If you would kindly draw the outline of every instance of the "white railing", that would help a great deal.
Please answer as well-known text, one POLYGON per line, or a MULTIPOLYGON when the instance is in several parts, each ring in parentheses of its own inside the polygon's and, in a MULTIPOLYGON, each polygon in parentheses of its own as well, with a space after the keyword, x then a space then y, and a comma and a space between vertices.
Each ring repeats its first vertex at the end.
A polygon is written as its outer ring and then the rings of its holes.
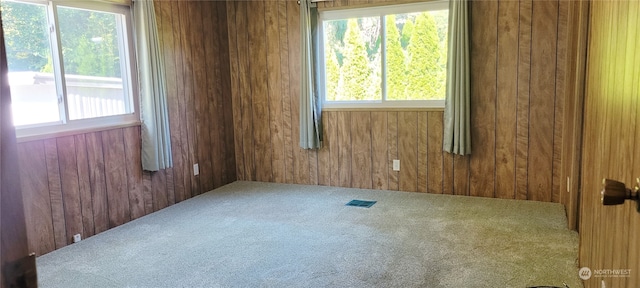
MULTIPOLYGON (((126 108, 126 95, 123 90, 122 78, 84 76, 78 75, 65 75, 69 119, 73 120, 123 114, 127 113, 126 108)), ((20 125, 55 121, 59 120, 58 99, 53 74, 49 73, 29 72, 9 72, 9 82, 11 89, 15 124, 20 125)))

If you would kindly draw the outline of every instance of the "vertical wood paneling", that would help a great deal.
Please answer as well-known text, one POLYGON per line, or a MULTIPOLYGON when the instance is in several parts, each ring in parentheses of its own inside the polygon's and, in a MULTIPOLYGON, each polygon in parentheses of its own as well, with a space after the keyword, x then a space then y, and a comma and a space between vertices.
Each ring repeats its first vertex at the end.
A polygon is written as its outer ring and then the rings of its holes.
POLYGON ((324 112, 325 116, 328 120, 327 119, 328 124, 324 131, 325 135, 327 135, 327 139, 329 146, 330 160, 331 182, 330 186, 340 186, 339 153, 338 131, 337 114, 336 112, 324 112))
MULTIPOLYGON (((225 163, 223 152, 224 142, 224 138, 221 134, 226 133, 224 124, 215 129, 212 126, 216 123, 224 123, 224 113, 216 113, 222 110, 220 106, 222 101, 221 88, 220 66, 218 61, 226 61, 227 59, 220 59, 217 57, 206 57, 206 55, 219 55, 220 53, 217 41, 220 36, 215 26, 219 22, 217 10, 217 5, 212 1, 201 1, 201 11, 210 11, 209 15, 204 15, 201 13, 203 31, 210 31, 211 36, 206 38, 204 42, 204 53, 203 58, 206 59, 204 68, 206 79, 206 100, 203 108, 205 115, 209 115, 210 119, 207 123, 208 138, 205 137, 205 143, 202 148, 208 150, 208 161, 210 165, 211 173, 211 180, 207 182, 208 186, 203 185, 203 193, 217 187, 221 186, 223 175, 223 170, 226 165, 217 165, 214 163, 225 163)), ((173 187, 168 183, 172 179, 166 174, 167 187, 173 187)), ((206 174, 202 174, 203 181, 206 174)), ((169 197, 169 204, 171 204, 171 197, 169 197)))
MULTIPOLYGON (((499 2, 498 10, 497 55, 497 82, 496 119, 516 119, 516 109, 518 74, 518 36, 519 6, 517 1, 504 0, 499 2)), ((495 135, 496 147, 496 177, 495 181, 496 197, 514 199, 515 195, 515 158, 516 136, 516 121, 496 121, 496 131, 495 135)))
MULTIPOLYGON (((294 171, 295 183, 302 184, 308 184, 310 178, 309 174, 310 170, 309 165, 309 152, 301 149, 299 145, 300 133, 299 129, 300 109, 300 78, 301 64, 300 39, 301 35, 300 28, 300 6, 294 1, 287 1, 287 16, 288 22, 287 26, 288 32, 288 40, 289 48, 288 52, 290 73, 289 78, 290 99, 291 107, 290 105, 292 131, 291 135, 292 139, 292 145, 294 160, 294 171)), ((344 173, 350 173, 349 170, 344 173)))
POLYGON ((244 171, 245 173, 244 156, 244 148, 242 128, 243 128, 241 119, 243 110, 242 105, 242 96, 240 92, 240 68, 239 64, 240 60, 238 45, 238 36, 235 27, 238 20, 236 18, 236 2, 230 2, 226 4, 226 9, 228 25, 229 57, 230 76, 233 119, 240 119, 237 121, 233 121, 234 139, 234 147, 236 163, 236 171, 238 179, 245 180, 244 171))
POLYGON ((578 207, 579 198, 580 162, 582 147, 582 132, 584 97, 583 93, 585 85, 588 25, 589 11, 589 2, 569 2, 567 25, 567 33, 569 40, 567 51, 575 51, 575 53, 566 57, 565 82, 566 88, 564 97, 565 101, 563 113, 563 135, 561 164, 562 168, 560 180, 561 186, 561 202, 566 206, 569 225, 570 229, 577 229, 579 216, 578 207))
POLYGON ((428 174, 427 191, 428 193, 441 194, 443 193, 443 187, 445 171, 447 171, 444 167, 444 159, 442 150, 443 136, 442 132, 443 130, 443 113, 439 112, 427 113, 427 125, 428 129, 427 138, 427 168, 428 174))
POLYGON ((428 134, 429 126, 428 121, 427 112, 418 112, 418 121, 417 130, 418 134, 417 153, 417 167, 418 171, 417 176, 417 192, 427 192, 428 176, 427 164, 428 160, 427 158, 428 156, 427 149, 428 151, 428 134))
POLYGON ((454 194, 454 187, 453 183, 454 175, 454 156, 446 152, 443 156, 443 194, 450 194, 450 195, 454 194))
POLYGON ((83 235, 82 209, 80 197, 76 152, 75 145, 75 141, 73 135, 56 139, 58 157, 59 161, 61 184, 65 219, 66 235, 67 244, 73 244, 73 235, 78 234, 83 235))
POLYGON ((348 112, 337 112, 337 122, 336 129, 338 132, 338 160, 339 186, 344 187, 351 187, 352 183, 351 174, 351 166, 352 148, 350 123, 351 119, 351 114, 348 112))
POLYGON ((318 151, 316 150, 305 150, 308 156, 308 161, 309 161, 308 165, 309 169, 309 179, 307 183, 307 184, 312 185, 318 185, 318 151))
POLYGON ((371 189, 372 187, 371 173, 372 169, 372 156, 371 145, 372 141, 371 136, 371 112, 351 112, 350 131, 352 142, 352 147, 359 147, 352 150, 351 167, 357 167, 357 169, 350 169, 352 181, 351 186, 359 188, 371 189))
POLYGON ((290 99, 291 97, 290 81, 289 48, 289 26, 288 19, 290 14, 288 1, 278 1, 279 29, 280 33, 279 38, 281 51, 280 51, 282 91, 283 103, 283 113, 282 113, 284 133, 285 165, 285 181, 288 183, 294 183, 294 162, 293 149, 295 145, 294 139, 292 139, 292 131, 293 127, 291 115, 291 110, 292 108, 290 99))
POLYGON ((180 52, 176 54, 176 84, 178 91, 177 97, 179 102, 180 118, 182 125, 180 131, 183 143, 181 152, 185 167, 184 171, 185 181, 189 186, 185 187, 188 192, 184 195, 188 198, 196 194, 197 190, 197 180, 192 172, 192 168, 194 157, 194 150, 193 145, 184 145, 184 143, 191 143, 194 139, 194 135, 193 131, 195 128, 191 119, 192 110, 192 105, 191 96, 193 92, 192 83, 192 74, 190 41, 188 36, 189 26, 189 9, 186 1, 174 1, 172 5, 175 28, 174 29, 175 50, 180 52))
MULTIPOLYGON (((220 76, 221 90, 218 97, 222 97, 222 107, 218 107, 222 112, 224 122, 218 123, 211 128, 215 129, 217 127, 223 127, 222 138, 224 145, 222 150, 224 161, 222 185, 230 183, 238 179, 236 172, 236 159, 234 151, 234 137, 237 132, 232 129, 234 121, 233 110, 229 108, 232 107, 230 64, 224 59, 230 59, 230 50, 228 45, 228 34, 227 25, 228 21, 226 11, 226 2, 216 1, 217 7, 218 19, 218 23, 212 23, 212 29, 219 29, 219 39, 216 40, 219 47, 219 61, 217 61, 220 71, 220 76)), ((220 110, 214 112, 220 114, 220 110)), ((220 165, 215 162, 214 165, 220 165)))
POLYGON ((325 130, 323 130, 323 142, 322 146, 318 151, 318 185, 328 186, 331 185, 331 164, 330 139, 329 141, 330 136, 325 132, 329 124, 329 120, 326 114, 321 118, 322 125, 325 130))
POLYGON ((130 210, 131 210, 131 218, 135 219, 146 215, 144 207, 144 201, 141 162, 141 146, 140 131, 139 127, 130 127, 123 129, 124 137, 124 144, 126 164, 127 185, 128 189, 130 210))
MULTIPOLYGON (((195 100, 195 93, 197 89, 194 84, 195 77, 194 74, 194 62, 202 59, 193 59, 193 50, 199 48, 191 46, 197 45, 191 37, 193 23, 192 19, 197 10, 193 8, 189 1, 177 1, 180 5, 181 36, 182 52, 182 68, 184 99, 184 103, 186 110, 185 120, 187 124, 185 129, 188 141, 192 144, 187 146, 187 151, 189 166, 196 164, 198 155, 198 124, 196 120, 198 113, 195 106, 199 105, 195 100)), ((191 195, 194 196, 200 194, 200 178, 193 173, 189 173, 191 180, 191 195)), ((202 42, 198 38, 197 43, 202 42)))
POLYGON ((569 1, 559 1, 558 4, 557 34, 556 73, 554 113, 553 146, 552 174, 553 176, 552 183, 552 193, 551 201, 565 204, 561 198, 561 193, 566 190, 566 185, 562 185, 567 181, 562 181, 562 156, 564 120, 565 100, 568 91, 566 91, 566 60, 573 56, 567 56, 567 51, 570 41, 562 41, 559 39, 568 39, 569 35, 568 25, 569 1), (565 190, 561 189, 565 186, 565 190))
POLYGON ((496 49, 498 26, 497 28, 498 10, 498 2, 478 1, 471 6, 471 26, 476 27, 471 35, 471 46, 475 49, 471 49, 471 70, 476 73, 471 73, 471 92, 474 100, 471 106, 471 122, 473 123, 471 132, 472 152, 470 159, 470 182, 474 184, 469 187, 470 196, 494 197, 496 168, 495 164, 496 154, 495 142, 496 138, 496 92, 497 80, 496 76, 498 51, 496 49))
MULTIPOLYGON (((166 79, 167 93, 174 97, 167 97, 169 107, 179 107, 179 97, 175 97, 179 94, 177 79, 177 54, 174 49, 176 44, 174 40, 174 32, 171 27, 179 27, 179 19, 174 18, 171 2, 159 1, 154 3, 156 9, 158 26, 158 30, 161 37, 161 46, 163 51, 166 79)), ((175 197, 178 202, 186 199, 185 194, 185 168, 182 152, 181 122, 180 109, 170 109, 169 111, 171 138, 174 180, 175 186, 175 197)), ((137 213, 131 213, 134 218, 138 217, 137 213)), ((139 177, 142 178, 142 172, 139 177)), ((143 182, 140 182, 141 187, 143 182)), ((143 208, 145 203, 142 203, 143 208)))
POLYGON ((90 180, 89 165, 86 141, 86 136, 83 134, 74 136, 76 145, 77 170, 78 178, 78 185, 80 197, 83 228, 83 238, 89 237, 95 234, 94 223, 94 219, 92 203, 91 184, 90 180))
MULTIPOLYGON (((172 149, 177 152, 182 163, 182 174, 184 186, 184 191, 180 198, 182 200, 190 198, 192 194, 192 165, 189 156, 189 136, 187 132, 187 111, 185 84, 185 76, 183 71, 184 63, 183 54, 186 52, 183 50, 182 27, 181 18, 183 6, 172 0, 171 5, 173 17, 171 25, 173 32, 175 58, 176 80, 175 84, 176 90, 175 94, 170 94, 169 99, 177 98, 177 100, 169 100, 169 105, 178 103, 170 111, 177 111, 179 122, 179 127, 178 131, 172 130, 172 135, 175 134, 179 136, 180 146, 172 149)), ((164 53, 172 49, 168 46, 164 53)), ((145 202, 145 211, 147 211, 147 202, 145 202)), ((148 209, 152 210, 150 206, 148 209)))
POLYGON ((20 180, 23 193, 23 198, 25 205, 25 218, 28 219, 27 225, 27 229, 29 245, 29 250, 39 255, 47 253, 56 249, 54 238, 54 229, 52 215, 51 199, 49 193, 48 177, 47 173, 46 160, 44 145, 43 141, 35 141, 18 145, 18 156, 20 160, 20 175, 29 175, 29 177, 22 176, 20 180))
POLYGON ((129 197, 127 184, 125 151, 124 146, 124 138, 123 131, 119 129, 106 131, 102 133, 102 137, 105 166, 105 176, 107 192, 107 201, 109 224, 110 228, 118 226, 127 222, 131 219, 131 215, 129 203, 129 197))
POLYGON ((237 89, 232 89, 232 63, 230 53, 237 53, 237 49, 230 49, 226 2, 172 1, 155 1, 161 49, 167 70, 167 96, 174 167, 154 172, 142 171, 140 155, 141 144, 140 127, 135 126, 20 143, 20 169, 24 194, 30 198, 26 216, 30 235, 30 249, 40 255, 71 243, 72 235, 79 233, 85 238, 152 212, 236 179, 236 162, 234 152, 234 141, 233 116, 232 97, 237 89), (192 171, 192 163, 199 163, 204 177, 202 187, 192 171))
POLYGON ((58 160, 57 145, 55 139, 49 139, 44 141, 44 145, 46 161, 47 173, 49 188, 49 193, 52 213, 51 213, 53 221, 54 237, 55 244, 57 249, 61 248, 67 245, 66 238, 66 227, 64 211, 64 202, 62 192, 58 160))
POLYGON ((387 132, 388 129, 387 112, 371 112, 371 117, 372 163, 372 188, 375 189, 386 190, 388 187, 388 177, 387 175, 389 170, 387 132))
POLYGON ((418 112, 405 112, 399 113, 398 120, 398 154, 400 162, 399 181, 399 189, 404 191, 417 192, 418 170, 418 153, 417 149, 418 143, 418 112))
MULTIPOLYGON (((191 58, 188 57, 193 75, 191 81, 193 91, 191 96, 190 115, 195 127, 194 131, 194 155, 193 162, 199 164, 198 186, 196 192, 198 194, 213 188, 213 178, 210 148, 211 147, 209 123, 213 121, 197 121, 204 115, 208 115, 209 99, 207 92, 208 73, 211 71, 211 67, 205 67, 207 62, 205 56, 205 44, 207 41, 202 38, 203 32, 203 23, 201 15, 202 7, 202 1, 191 1, 188 6, 190 24, 187 36, 189 40, 191 51, 191 58)), ((166 176, 162 175, 163 183, 165 182, 166 176)), ((209 114, 209 118, 214 117, 209 114)))
POLYGON ((92 203, 94 219, 94 228, 96 234, 107 230, 109 227, 107 200, 107 186, 105 176, 105 165, 102 142, 102 132, 92 133, 86 134, 88 161, 89 159, 89 168, 91 187, 92 203))
MULTIPOLYGON (((529 0, 514 1, 471 1, 472 113, 473 156, 453 156, 441 152, 442 128, 442 112, 419 112, 410 127, 403 121, 413 116, 412 111, 362 111, 336 110, 323 112, 327 149, 309 152, 298 149, 298 129, 299 49, 299 6, 291 1, 266 1, 251 5, 229 1, 228 16, 237 18, 229 26, 229 46, 236 58, 230 63, 245 63, 244 72, 232 73, 239 83, 258 77, 267 83, 267 90, 249 91, 239 84, 233 91, 243 106, 260 105, 271 109, 268 117, 261 117, 259 124, 246 113, 235 113, 234 123, 254 123, 242 128, 242 149, 264 155, 263 150, 250 135, 269 134, 270 145, 282 133, 284 152, 284 182, 360 187, 371 173, 371 188, 380 189, 425 191, 439 193, 522 199, 534 199, 559 202, 559 185, 553 183, 562 160, 560 151, 562 123, 564 91, 560 73, 565 74, 559 62, 572 52, 567 49, 569 22, 557 0, 534 4, 529 0), (280 71, 282 112, 274 112, 270 82, 278 80, 270 70, 280 71), (266 43, 267 53, 263 53, 260 45, 252 48, 260 53, 246 53, 246 46, 240 38, 247 38, 259 44, 266 43), (265 30, 251 25, 245 17, 238 21, 238 15, 248 15, 259 24, 266 20, 265 30), (272 47, 279 47, 280 62, 271 63, 272 47), (401 159, 401 172, 391 171, 393 159, 401 159), (528 193, 539 182, 546 187, 545 192, 528 193), (278 25, 270 23, 275 12, 271 6, 278 6, 278 25), (544 155, 534 164, 535 153, 548 153, 549 159, 544 155), (281 131, 274 128, 273 121, 283 123, 281 131), (360 171, 358 165, 362 162, 366 171, 360 171), (545 118, 540 111, 550 111, 545 118), (359 117, 368 112, 369 118, 359 117), (383 139, 373 135, 387 135, 383 139)), ((347 7, 371 2, 346 0, 321 3, 320 7, 347 7)), ((258 169, 261 164, 253 163, 249 169, 258 169)))
MULTIPOLYGON (((462 156, 458 155, 453 155, 453 195, 463 195, 470 196, 470 187, 472 183, 470 183, 470 164, 469 157, 462 156)), ((476 196, 482 196, 480 195, 473 195, 476 196)), ((490 174, 493 171, 489 171, 490 174)), ((477 185, 474 182, 473 185, 477 185)), ((489 193, 485 191, 484 193, 489 193)))
POLYGON ((519 27, 518 74, 516 130, 516 199, 527 199, 529 195, 528 188, 529 134, 529 97, 531 56, 532 0, 520 0, 519 14, 520 20, 519 27))
POLYGON ((398 152, 398 112, 388 112, 387 123, 388 128, 387 132, 388 154, 387 162, 388 170, 388 190, 399 190, 399 171, 393 171, 393 160, 399 159, 398 152))
MULTIPOLYGON (((269 118, 271 142, 272 172, 273 182, 284 183, 286 179, 285 174, 285 167, 284 134, 282 114, 283 114, 282 107, 281 76, 282 71, 281 66, 280 43, 279 38, 280 34, 279 29, 279 9, 278 2, 265 2, 265 9, 267 62, 267 81, 269 100, 269 118)), ((327 178, 328 169, 319 171, 319 176, 320 184, 328 185, 327 178)), ((321 161, 326 160, 326 157, 319 157, 321 161)), ((326 149, 322 149, 323 153, 329 151, 326 149)), ((328 165, 322 165, 324 168, 328 165)))
POLYGON ((164 171, 157 171, 151 173, 151 193, 153 201, 153 211, 157 211, 167 207, 168 205, 168 199, 166 193, 165 194, 166 188, 166 180, 165 176, 164 171))
POLYGON ((541 201, 551 201, 552 182, 554 110, 546 107, 554 107, 555 99, 556 54, 557 26, 557 17, 548 18, 548 15, 558 15, 558 3, 554 1, 534 1, 532 16, 532 39, 530 99, 529 153, 536 157, 530 157, 528 171, 533 172, 529 174, 529 190, 531 199, 541 201))
MULTIPOLYGON (((357 112, 343 111, 323 112, 327 151, 305 151, 298 147, 299 61, 299 8, 294 1, 237 2, 159 1, 156 6, 164 58, 171 71, 167 73, 170 125, 175 165, 173 169, 154 173, 139 173, 128 160, 136 156, 127 154, 136 144, 121 129, 85 134, 89 181, 93 216, 85 215, 84 194, 80 194, 82 229, 91 230, 86 220, 92 217, 95 233, 141 214, 136 190, 141 188, 144 214, 198 194, 208 189, 235 179, 317 184, 397 190, 415 190, 442 193, 559 201, 556 170, 560 160, 557 150, 564 109, 560 63, 570 52, 565 46, 562 4, 555 2, 533 4, 527 0, 515 1, 472 1, 471 7, 473 17, 472 35, 489 35, 475 41, 471 48, 473 65, 484 65, 471 75, 475 83, 472 89, 474 145, 474 154, 470 157, 452 156, 441 151, 442 131, 442 112, 418 112, 396 111, 357 112), (126 188, 123 202, 112 207, 114 179, 120 177, 126 188), (401 173, 391 170, 392 159, 402 159, 401 173), (194 163, 199 163, 203 174, 197 178, 191 171, 194 163), (533 162, 539 152, 550 157, 543 164, 533 162), (359 174, 357 164, 362 162, 369 172, 359 174), (539 182, 549 188, 530 193, 539 182), (416 118, 412 129, 404 121, 408 118, 416 118), (110 144, 115 132, 119 145, 110 144), (549 110, 549 118, 536 113, 549 110), (542 181, 546 172, 555 176, 542 181), (123 172, 115 173, 113 167, 120 167, 123 172), (478 85, 479 80, 486 81, 489 85, 478 85), (550 168, 538 173, 541 166, 550 168)), ((54 139, 43 141, 50 203, 52 218, 53 234, 67 244, 58 149, 54 139)), ((85 184, 83 173, 81 138, 74 137, 78 188, 85 184)), ((345 6, 362 4, 345 0, 321 5, 345 6)))
POLYGON ((175 194, 175 183, 173 175, 173 168, 167 168, 163 170, 163 171, 165 175, 166 190, 168 205, 170 206, 176 203, 175 194))
POLYGON ((269 97, 267 83, 267 51, 265 35, 265 4, 261 1, 251 2, 251 9, 248 10, 248 23, 249 55, 251 55, 250 68, 250 82, 251 92, 253 96, 252 105, 253 132, 254 144, 253 149, 255 161, 255 172, 257 181, 271 181, 272 177, 272 168, 271 143, 269 125, 270 121, 269 112, 269 97))
POLYGON ((143 196, 145 213, 149 214, 154 212, 154 198, 152 188, 152 181, 151 174, 152 172, 147 171, 143 171, 143 196))
MULTIPOLYGON (((251 77, 246 77, 250 75, 249 54, 249 36, 247 31, 237 32, 237 45, 239 64, 239 79, 240 87, 239 92, 241 96, 242 106, 242 117, 243 149, 243 155, 245 171, 244 172, 244 180, 255 180, 255 170, 253 134, 252 104, 253 94, 251 90, 250 83, 251 77)), ((244 2, 236 2, 237 11, 236 12, 236 27, 248 27, 248 3, 244 2)))

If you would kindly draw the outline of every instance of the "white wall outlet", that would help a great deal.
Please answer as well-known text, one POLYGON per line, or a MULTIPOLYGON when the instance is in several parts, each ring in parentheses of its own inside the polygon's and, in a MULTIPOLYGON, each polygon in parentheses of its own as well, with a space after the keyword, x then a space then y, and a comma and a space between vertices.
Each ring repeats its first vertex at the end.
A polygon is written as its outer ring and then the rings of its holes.
POLYGON ((197 163, 193 165, 193 170, 194 176, 200 175, 199 174, 199 166, 197 163))
POLYGON ((393 171, 400 171, 400 160, 396 159, 394 159, 393 162, 393 171))
POLYGON ((81 234, 75 234, 73 237, 73 242, 76 243, 81 241, 82 239, 81 234))

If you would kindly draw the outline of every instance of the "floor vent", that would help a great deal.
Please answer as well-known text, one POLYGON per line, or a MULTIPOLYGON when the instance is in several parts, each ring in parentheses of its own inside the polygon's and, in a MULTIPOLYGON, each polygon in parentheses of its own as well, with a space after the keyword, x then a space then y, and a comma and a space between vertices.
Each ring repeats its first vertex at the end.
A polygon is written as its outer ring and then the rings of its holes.
POLYGON ((352 200, 345 205, 347 206, 351 206, 360 207, 369 208, 374 205, 377 201, 373 201, 357 200, 352 200))

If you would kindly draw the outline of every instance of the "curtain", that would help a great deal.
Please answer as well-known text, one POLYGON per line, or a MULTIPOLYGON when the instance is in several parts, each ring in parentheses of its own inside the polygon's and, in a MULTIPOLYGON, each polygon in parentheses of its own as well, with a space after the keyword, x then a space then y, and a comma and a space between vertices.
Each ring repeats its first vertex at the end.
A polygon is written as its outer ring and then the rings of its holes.
POLYGON ((455 154, 464 155, 471 154, 470 111, 470 73, 468 11, 468 4, 466 0, 450 0, 449 9, 447 80, 447 85, 444 118, 444 130, 443 147, 444 151, 455 154))
POLYGON ((145 171, 156 171, 174 166, 172 161, 168 109, 167 106, 166 89, 163 59, 158 44, 158 35, 153 0, 135 0, 133 10, 137 57, 142 127, 142 166, 145 171))
POLYGON ((310 0, 301 0, 300 3, 301 56, 302 54, 301 73, 300 115, 300 147, 304 149, 319 149, 322 144, 321 109, 321 102, 319 98, 317 83, 319 83, 316 68, 318 56, 317 42, 317 10, 310 0))

